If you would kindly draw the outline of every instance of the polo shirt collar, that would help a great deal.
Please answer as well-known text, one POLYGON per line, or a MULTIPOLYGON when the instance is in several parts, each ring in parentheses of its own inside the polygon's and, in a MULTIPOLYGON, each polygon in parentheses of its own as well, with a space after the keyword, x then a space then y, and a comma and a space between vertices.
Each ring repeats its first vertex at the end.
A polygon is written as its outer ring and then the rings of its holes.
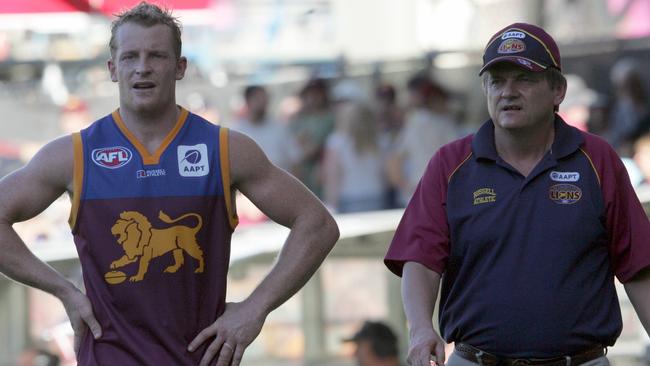
MULTIPOLYGON (((580 131, 574 127, 570 126, 556 113, 554 122, 555 130, 555 135, 552 147, 552 154, 555 159, 559 159, 567 156, 577 151, 584 142, 584 138, 580 131)), ((475 135, 472 142, 472 149, 477 159, 482 158, 497 161, 498 157, 494 140, 494 125, 492 120, 490 119, 481 126, 475 135)))

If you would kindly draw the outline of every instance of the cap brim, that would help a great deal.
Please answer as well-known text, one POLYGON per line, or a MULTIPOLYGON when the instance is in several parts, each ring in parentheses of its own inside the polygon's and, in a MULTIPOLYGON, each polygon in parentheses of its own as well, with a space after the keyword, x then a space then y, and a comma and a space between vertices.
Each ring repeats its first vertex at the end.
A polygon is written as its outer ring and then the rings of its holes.
POLYGON ((479 72, 479 76, 492 66, 498 63, 506 62, 514 64, 520 67, 533 72, 539 72, 543 71, 547 69, 547 67, 539 64, 527 58, 516 56, 506 56, 498 57, 493 59, 487 63, 481 68, 479 72))

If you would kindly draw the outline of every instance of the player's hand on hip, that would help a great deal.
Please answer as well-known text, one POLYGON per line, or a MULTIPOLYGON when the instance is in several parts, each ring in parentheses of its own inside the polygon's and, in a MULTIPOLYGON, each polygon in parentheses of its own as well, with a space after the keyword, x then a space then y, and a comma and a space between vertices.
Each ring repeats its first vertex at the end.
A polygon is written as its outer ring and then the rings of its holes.
POLYGON ((87 331, 90 330, 94 338, 97 339, 101 337, 102 333, 101 326, 94 316, 91 303, 87 296, 76 288, 72 288, 65 293, 61 298, 66 311, 71 323, 74 333, 74 346, 75 354, 78 355, 81 342, 87 331))
POLYGON ((409 349, 407 357, 407 363, 411 366, 427 366, 436 365, 443 366, 445 359, 445 351, 444 349, 445 343, 437 333, 432 329, 413 330, 412 328, 410 336, 409 349), (432 361, 432 356, 434 356, 436 361, 432 361))
POLYGON ((216 366, 239 366, 245 350, 259 334, 262 328, 266 316, 253 306, 245 302, 239 303, 228 303, 224 312, 214 323, 203 330, 195 337, 188 347, 189 352, 193 352, 208 340, 213 339, 208 346, 200 362, 200 366, 208 366, 215 358, 217 361, 216 366))

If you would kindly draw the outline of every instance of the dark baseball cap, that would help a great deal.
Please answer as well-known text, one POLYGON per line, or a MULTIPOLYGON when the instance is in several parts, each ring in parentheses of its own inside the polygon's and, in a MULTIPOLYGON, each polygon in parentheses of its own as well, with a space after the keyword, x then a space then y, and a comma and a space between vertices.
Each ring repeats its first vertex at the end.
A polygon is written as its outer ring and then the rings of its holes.
POLYGON ((395 334, 389 326, 381 322, 370 321, 366 321, 363 325, 353 336, 343 340, 345 342, 358 342, 362 340, 379 340, 391 342, 396 342, 397 338, 395 334))
POLYGON ((500 30, 490 39, 485 48, 483 56, 483 66, 478 74, 480 75, 493 65, 502 62, 509 62, 534 72, 544 71, 549 67, 553 67, 561 71, 561 64, 559 48, 554 40, 546 31, 539 27, 528 23, 514 23, 500 30))

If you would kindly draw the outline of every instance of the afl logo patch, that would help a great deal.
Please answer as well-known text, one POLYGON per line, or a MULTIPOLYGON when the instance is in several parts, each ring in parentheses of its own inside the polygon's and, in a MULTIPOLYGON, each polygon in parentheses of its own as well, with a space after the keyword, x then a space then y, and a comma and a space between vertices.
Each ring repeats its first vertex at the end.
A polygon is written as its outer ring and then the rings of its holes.
POLYGON ((558 184, 550 187, 549 192, 549 198, 554 202, 558 204, 573 204, 579 201, 582 196, 582 192, 580 188, 574 185, 570 184, 558 184))
POLYGON ((94 149, 91 154, 93 162, 99 166, 110 169, 115 169, 119 168, 128 164, 131 159, 133 155, 131 151, 124 147, 118 146, 110 147, 94 149))
POLYGON ((525 51, 526 47, 524 42, 519 39, 511 38, 502 42, 499 46, 497 52, 500 54, 508 54, 519 53, 525 51))

